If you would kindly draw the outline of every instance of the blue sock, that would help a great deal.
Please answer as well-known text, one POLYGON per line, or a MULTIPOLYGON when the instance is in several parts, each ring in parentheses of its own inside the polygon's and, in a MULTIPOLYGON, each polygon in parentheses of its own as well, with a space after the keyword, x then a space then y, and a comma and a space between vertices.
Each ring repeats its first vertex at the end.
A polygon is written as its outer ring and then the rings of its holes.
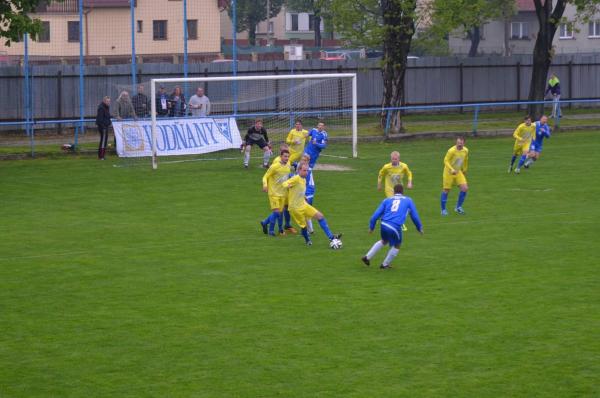
POLYGON ((511 164, 511 168, 513 166, 517 157, 516 155, 513 155, 511 161, 510 166, 511 164))
POLYGON ((277 212, 273 211, 269 218, 269 232, 270 234, 274 234, 274 230, 279 214, 279 212, 277 212))
POLYGON ((330 240, 333 239, 333 235, 328 226, 327 222, 325 218, 322 218, 322 219, 318 221, 320 226, 323 230, 327 236, 330 240))
POLYGON ((522 167, 525 162, 527 157, 526 155, 522 155, 520 159, 517 167, 520 168, 522 167))
POLYGON ((463 204, 467 194, 467 192, 460 191, 459 195, 456 207, 458 207, 456 208, 462 207, 463 204))
POLYGON ((442 192, 441 197, 441 210, 446 210, 446 205, 448 197, 448 193, 446 192, 442 192))
POLYGON ((304 237, 306 242, 310 241, 310 239, 307 228, 305 227, 306 228, 302 228, 301 231, 302 236, 304 237))
POLYGON ((285 220, 285 227, 286 229, 291 228, 291 223, 290 225, 291 217, 289 212, 286 208, 283 213, 285 220))
POLYGON ((270 223, 271 219, 272 213, 268 215, 267 218, 262 221, 262 224, 266 225, 270 223))
POLYGON ((279 211, 277 221, 279 233, 283 231, 283 215, 281 211, 280 213, 279 211))

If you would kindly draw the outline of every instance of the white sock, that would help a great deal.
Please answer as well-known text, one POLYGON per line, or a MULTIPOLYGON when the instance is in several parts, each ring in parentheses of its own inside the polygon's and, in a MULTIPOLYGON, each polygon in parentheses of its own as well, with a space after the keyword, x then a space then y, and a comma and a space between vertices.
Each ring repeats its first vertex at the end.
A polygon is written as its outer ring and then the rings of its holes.
POLYGON ((266 165, 269 163, 270 156, 270 152, 269 151, 265 151, 264 153, 263 160, 263 164, 266 165))
POLYGON ((384 246, 383 242, 379 240, 379 241, 376 242, 367 253, 366 256, 369 260, 373 258, 377 252, 383 248, 384 246))
POLYGON ((309 233, 313 233, 314 232, 313 228, 312 219, 310 219, 306 221, 307 227, 309 233))
POLYGON ((383 262, 384 267, 385 266, 389 266, 400 250, 395 248, 396 247, 392 247, 388 252, 386 257, 383 262))
POLYGON ((249 165, 250 156, 250 152, 249 151, 245 151, 244 156, 244 165, 247 166, 249 165))

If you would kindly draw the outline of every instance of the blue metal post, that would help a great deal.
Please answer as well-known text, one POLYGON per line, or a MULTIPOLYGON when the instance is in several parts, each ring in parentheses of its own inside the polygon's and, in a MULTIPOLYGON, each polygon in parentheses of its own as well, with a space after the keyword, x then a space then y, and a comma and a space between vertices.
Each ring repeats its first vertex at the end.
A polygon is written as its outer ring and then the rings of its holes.
POLYGON ((24 38, 24 104, 24 111, 26 124, 25 125, 26 134, 29 136, 30 140, 31 155, 34 156, 34 140, 32 132, 31 117, 31 100, 30 102, 31 94, 30 88, 31 89, 29 69, 29 60, 28 47, 29 35, 25 33, 24 38))
POLYGON ((477 134, 478 122, 479 106, 475 106, 475 110, 474 115, 472 132, 473 136, 476 136, 477 134))
POLYGON ((131 67, 132 83, 133 87, 132 92, 137 95, 137 82, 136 61, 136 57, 135 34, 136 31, 135 26, 135 0, 130 0, 130 13, 131 35, 131 67))
MULTIPOLYGON (((183 66, 184 78, 188 78, 188 42, 187 5, 187 0, 183 0, 183 25, 184 31, 183 29, 184 41, 184 61, 183 59, 184 64, 183 66)), ((185 98, 189 98, 189 84, 186 82, 183 90, 185 98)))
POLYGON ((385 112, 387 112, 386 117, 386 122, 384 134, 386 138, 389 136, 389 132, 391 124, 391 119, 392 113, 389 109, 385 112))
MULTIPOLYGON (((237 0, 232 0, 232 21, 233 25, 232 40, 232 68, 233 76, 237 76, 237 0)), ((237 104, 237 81, 234 80, 232 83, 233 97, 233 111, 234 115, 237 114, 238 107, 237 104)))
POLYGON ((78 134, 84 132, 84 114, 85 110, 84 105, 85 105, 84 94, 84 58, 83 35, 83 0, 78 0, 79 20, 79 106, 80 119, 79 123, 78 128, 75 129, 74 148, 77 149, 78 145, 78 134))

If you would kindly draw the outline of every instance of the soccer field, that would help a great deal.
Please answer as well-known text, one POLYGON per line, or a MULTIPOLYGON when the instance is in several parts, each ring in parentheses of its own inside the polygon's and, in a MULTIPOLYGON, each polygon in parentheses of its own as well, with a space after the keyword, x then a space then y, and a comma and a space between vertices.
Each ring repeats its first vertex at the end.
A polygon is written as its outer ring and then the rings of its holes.
MULTIPOLYGON (((266 195, 261 190, 260 158, 244 171, 241 159, 163 164, 155 172, 148 167, 113 167, 114 157, 102 163, 91 157, 1 162, 0 295, 0 397, 143 397, 592 397, 600 395, 600 317, 599 222, 600 172, 597 167, 600 139, 597 132, 558 133, 545 143, 541 161, 519 175, 507 174, 513 139, 466 139, 470 154, 468 179, 470 191, 465 204, 466 216, 439 214, 442 160, 453 139, 359 145, 359 159, 321 158, 319 162, 349 167, 351 171, 315 171, 315 206, 325 214, 333 231, 343 233, 344 249, 334 252, 316 223, 313 247, 306 247, 301 236, 268 237, 260 231, 259 221, 269 213, 266 195), (377 172, 396 148, 414 172, 414 189, 406 193, 414 199, 426 232, 420 237, 409 220, 402 248, 390 271, 377 269, 386 251, 380 252, 369 269, 359 261, 379 235, 368 235, 368 219, 384 196, 376 190, 377 172)), ((448 205, 452 210, 457 197, 457 189, 451 192, 448 205)))

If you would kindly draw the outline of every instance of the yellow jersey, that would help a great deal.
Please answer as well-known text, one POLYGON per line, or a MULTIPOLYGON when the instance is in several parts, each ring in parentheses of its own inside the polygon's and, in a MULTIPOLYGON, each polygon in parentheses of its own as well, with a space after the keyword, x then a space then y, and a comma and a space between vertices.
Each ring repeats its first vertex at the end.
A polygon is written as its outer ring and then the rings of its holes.
POLYGON ((268 187, 268 195, 271 196, 285 197, 287 193, 286 189, 282 185, 288 178, 291 171, 289 164, 282 164, 280 160, 272 164, 264 175, 262 179, 263 187, 268 187))
POLYGON ((461 171, 464 173, 468 170, 468 150, 465 146, 460 150, 457 149, 455 145, 448 150, 446 155, 444 159, 444 172, 449 174, 455 171, 459 172, 461 171))
POLYGON ((407 180, 412 183, 412 173, 406 164, 401 162, 397 166, 393 166, 391 162, 384 165, 379 172, 378 177, 378 185, 383 181, 385 182, 385 190, 386 196, 393 196, 393 187, 397 184, 404 184, 404 176, 407 176, 407 180))
POLYGON ((522 143, 530 142, 535 136, 535 130, 536 128, 534 122, 528 127, 525 123, 521 123, 514 132, 513 135, 514 138, 522 143))
POLYGON ((304 151, 306 140, 308 136, 308 131, 303 129, 304 130, 299 131, 294 128, 289 131, 286 139, 286 143, 288 144, 290 152, 294 152, 296 153, 304 151))
POLYGON ((284 188, 288 189, 288 208, 290 211, 300 209, 307 205, 305 198, 306 184, 306 179, 301 177, 300 175, 296 175, 285 181, 282 185, 284 188))

